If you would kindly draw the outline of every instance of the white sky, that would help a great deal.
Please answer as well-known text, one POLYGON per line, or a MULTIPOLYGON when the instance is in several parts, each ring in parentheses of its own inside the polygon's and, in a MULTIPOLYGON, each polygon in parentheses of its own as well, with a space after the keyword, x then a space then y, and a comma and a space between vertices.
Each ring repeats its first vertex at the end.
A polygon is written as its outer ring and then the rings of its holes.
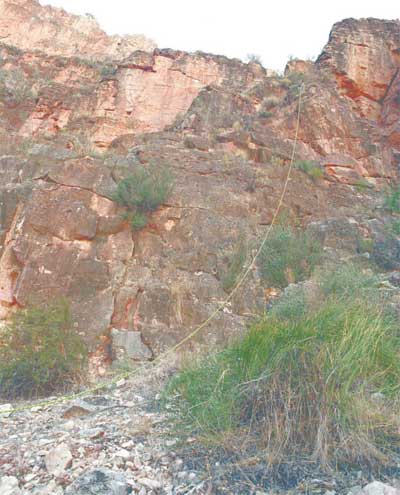
POLYGON ((41 0, 41 4, 50 4, 78 14, 91 13, 96 17, 102 28, 110 34, 143 34, 155 40, 160 48, 170 48, 192 51, 200 50, 232 57, 243 58, 249 53, 259 54, 265 67, 282 71, 289 56, 304 58, 317 56, 326 42, 333 23, 348 17, 375 17, 387 19, 400 18, 400 6, 397 0, 209 0, 41 0))

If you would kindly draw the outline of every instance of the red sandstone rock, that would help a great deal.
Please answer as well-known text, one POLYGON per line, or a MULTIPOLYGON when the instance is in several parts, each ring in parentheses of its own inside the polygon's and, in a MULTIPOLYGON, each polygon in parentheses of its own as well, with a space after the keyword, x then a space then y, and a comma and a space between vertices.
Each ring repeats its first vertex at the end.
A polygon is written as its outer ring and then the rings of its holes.
POLYGON ((0 37, 2 41, 22 49, 37 49, 49 54, 67 56, 74 56, 98 60, 121 60, 137 49, 152 51, 155 47, 155 43, 141 35, 131 36, 108 36, 99 26, 95 19, 90 16, 78 16, 67 13, 62 9, 49 6, 41 6, 37 0, 0 0, 0 37))
MULTIPOLYGON (((208 317, 226 296, 220 281, 229 263, 229 256, 241 234, 256 244, 270 223, 287 176, 297 122, 298 86, 292 74, 303 73, 304 85, 296 159, 315 160, 322 165, 326 175, 317 181, 295 168, 289 182, 285 205, 290 215, 304 223, 334 217, 339 225, 342 218, 361 214, 368 201, 351 187, 364 179, 379 184, 398 173, 399 135, 399 26, 397 21, 347 20, 334 26, 329 42, 317 63, 290 61, 286 74, 290 80, 273 77, 258 65, 200 53, 192 54, 170 50, 150 50, 146 41, 133 50, 134 39, 109 39, 91 19, 77 18, 56 9, 42 7, 33 0, 0 0, 0 35, 8 35, 5 41, 29 50, 21 51, 1 46, 0 163, 1 214, 0 249, 0 316, 5 319, 16 307, 26 305, 33 296, 40 302, 61 294, 71 301, 74 322, 94 349, 113 328, 140 333, 155 353, 171 345, 208 317), (176 179, 173 194, 151 217, 148 227, 133 234, 120 208, 111 200, 117 181, 129 174, 133 167, 152 162, 169 165, 176 179), (102 61, 90 64, 70 57, 79 54, 102 61), (260 111, 269 97, 270 114, 260 111), (47 53, 29 51, 33 46, 47 53)), ((265 299, 255 270, 244 289, 203 333, 211 344, 243 330, 245 317, 264 307, 265 299)))

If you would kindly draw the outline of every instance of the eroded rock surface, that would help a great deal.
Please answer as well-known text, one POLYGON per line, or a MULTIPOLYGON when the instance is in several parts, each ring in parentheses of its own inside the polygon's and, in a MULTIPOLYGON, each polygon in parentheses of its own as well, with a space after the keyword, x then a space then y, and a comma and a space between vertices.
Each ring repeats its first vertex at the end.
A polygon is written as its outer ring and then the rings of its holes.
MULTIPOLYGON (((399 137, 399 21, 346 20, 334 26, 328 43, 317 62, 290 61, 283 77, 274 76, 256 63, 245 64, 222 56, 157 49, 147 44, 133 47, 129 39, 110 41, 92 20, 79 18, 29 0, 1 0, 0 33, 5 33, 0 50, 0 189, 1 193, 0 268, 0 316, 4 319, 20 306, 62 295, 71 302, 74 323, 94 350, 100 345, 109 350, 110 329, 115 328, 121 341, 137 343, 138 358, 150 358, 178 341, 206 319, 227 296, 221 283, 240 235, 249 240, 249 259, 272 219, 285 182, 295 137, 300 89, 302 93, 296 159, 313 160, 321 169, 316 178, 294 167, 283 206, 289 218, 306 225, 314 221, 329 225, 352 217, 361 236, 374 232, 369 221, 379 200, 373 190, 397 178, 400 160, 399 137), (135 233, 112 198, 118 182, 136 167, 149 164, 168 165, 175 178, 174 192, 151 218, 147 228, 135 233), (90 58, 90 62, 75 57, 75 50, 90 58), (62 40, 76 40, 63 47, 62 40)), ((242 333, 247 319, 265 307, 265 296, 256 267, 241 291, 201 335, 209 345, 242 333)))
POLYGON ((151 50, 155 48, 155 43, 142 35, 124 36, 108 36, 100 27, 95 19, 91 15, 79 16, 70 14, 62 9, 49 6, 42 6, 37 0, 0 0, 0 38, 9 44, 22 49, 31 49, 32 46, 47 53, 68 56, 75 56, 99 60, 108 59, 117 60, 125 57, 133 51, 140 49, 145 50, 151 50))

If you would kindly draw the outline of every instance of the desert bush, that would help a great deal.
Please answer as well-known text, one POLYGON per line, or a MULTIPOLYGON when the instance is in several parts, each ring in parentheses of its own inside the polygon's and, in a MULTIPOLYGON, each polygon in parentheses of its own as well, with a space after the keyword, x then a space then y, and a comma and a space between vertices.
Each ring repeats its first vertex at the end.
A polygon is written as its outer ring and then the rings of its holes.
POLYGON ((310 280, 305 283, 288 286, 270 310, 270 314, 282 319, 293 320, 305 316, 307 312, 313 312, 328 300, 333 298, 340 301, 362 300, 376 306, 380 305, 384 311, 385 299, 385 292, 380 290, 380 278, 369 268, 365 269, 358 263, 347 262, 342 264, 328 265, 317 268, 310 280))
POLYGON ((363 178, 359 180, 354 184, 354 186, 357 191, 361 193, 366 191, 367 190, 372 188, 371 184, 365 179, 363 178))
POLYGON ((179 427, 190 436, 195 431, 200 440, 235 451, 255 453, 266 452, 270 463, 312 461, 329 468, 343 462, 359 465, 383 462, 399 447, 399 429, 400 345, 397 327, 372 305, 366 307, 362 300, 330 299, 314 312, 306 312, 293 319, 266 316, 253 324, 245 337, 222 351, 184 368, 169 384, 167 394, 174 406, 179 427))
POLYGON ((111 65, 103 65, 100 69, 100 75, 104 78, 108 78, 113 76, 117 73, 117 69, 115 66, 111 65))
POLYGON ((0 69, 0 98, 13 103, 18 104, 36 97, 36 94, 33 92, 32 87, 23 71, 19 69, 5 70, 7 69, 0 69))
POLYGON ((68 305, 65 301, 61 300, 43 307, 33 306, 22 309, 15 313, 10 324, 4 327, 0 332, 0 396, 8 398, 40 396, 64 389, 73 383, 82 371, 86 363, 87 351, 81 338, 74 329, 72 322, 68 305))
POLYGON ((300 89, 304 82, 306 77, 304 73, 300 72, 292 72, 280 80, 281 85, 288 90, 288 96, 290 100, 298 96, 300 89))
POLYGON ((131 224, 134 229, 143 228, 147 223, 147 216, 158 208, 162 204, 172 191, 173 185, 173 179, 171 173, 167 167, 158 167, 150 164, 147 168, 142 166, 136 168, 132 174, 119 182, 118 186, 113 198, 118 204, 127 208, 134 215, 131 215, 131 224))
POLYGON ((147 224, 148 222, 148 218, 146 214, 142 212, 138 211, 138 212, 133 213, 129 220, 130 220, 130 224, 133 230, 140 230, 144 228, 147 224))
POLYGON ((390 223, 389 230, 390 228, 390 233, 395 236, 400 236, 400 221, 399 219, 395 219, 390 223))
POLYGON ((247 242, 245 238, 241 237, 233 253, 226 271, 222 276, 221 279, 223 289, 227 292, 229 292, 233 289, 239 278, 244 268, 245 263, 246 263, 248 248, 247 242))
POLYGON ((263 119, 267 119, 273 116, 273 112, 269 111, 261 111, 257 114, 259 118, 263 119))
POLYGON ((262 63, 260 55, 252 53, 250 53, 246 55, 245 59, 247 63, 256 63, 262 65, 262 63))
POLYGON ((400 186, 396 187, 392 187, 384 192, 384 207, 393 214, 397 214, 400 213, 400 186))
POLYGON ((169 195, 171 191, 173 183, 171 173, 167 168, 151 165, 147 167, 137 167, 132 174, 118 184, 117 190, 114 196, 116 202, 123 206, 132 209, 138 209, 142 211, 149 212, 155 211, 169 195))
POLYGON ((281 101, 279 97, 272 95, 269 96, 264 98, 261 103, 261 109, 262 111, 266 111, 270 110, 278 105, 279 105, 280 101, 281 101))
POLYGON ((319 241, 311 234, 305 231, 295 230, 288 226, 276 226, 272 231, 261 252, 259 263, 261 275, 265 282, 275 287, 284 287, 291 283, 302 281, 310 275, 322 258, 322 247, 319 241))
POLYGON ((294 168, 295 168, 302 171, 311 177, 315 179, 322 178, 324 175, 324 171, 319 163, 319 162, 312 160, 299 160, 294 163, 294 168))
POLYGON ((284 157, 273 154, 271 157, 270 161, 271 165, 275 166, 280 167, 285 165, 286 161, 284 157))

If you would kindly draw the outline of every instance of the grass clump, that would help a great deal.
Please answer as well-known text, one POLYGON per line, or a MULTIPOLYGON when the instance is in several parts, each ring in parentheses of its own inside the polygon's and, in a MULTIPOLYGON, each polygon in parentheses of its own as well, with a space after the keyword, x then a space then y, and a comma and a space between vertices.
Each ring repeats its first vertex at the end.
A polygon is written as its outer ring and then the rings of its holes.
POLYGON ((328 298, 316 311, 299 314, 294 318, 282 318, 275 314, 267 315, 251 326, 247 336, 220 352, 184 369, 170 383, 168 393, 175 397, 180 425, 193 435, 193 428, 203 439, 223 446, 227 449, 266 453, 271 464, 286 461, 313 461, 324 467, 332 467, 344 462, 359 465, 384 462, 393 450, 400 446, 398 405, 400 382, 400 349, 399 334, 395 325, 375 306, 366 307, 362 300, 328 298))
POLYGON ((317 161, 309 160, 299 160, 294 163, 294 168, 295 168, 302 171, 314 179, 318 179, 323 177, 324 175, 324 171, 321 167, 319 163, 317 161))
POLYGON ((60 300, 43 307, 30 306, 15 313, 10 324, 0 330, 0 397, 11 398, 42 396, 65 389, 67 385, 71 385, 80 375, 86 363, 87 351, 81 338, 74 329, 68 305, 65 301, 60 300))
POLYGON ((291 283, 295 283, 303 280, 307 278, 322 258, 323 248, 319 241, 312 235, 305 231, 295 230, 288 226, 278 226, 273 229, 262 250, 259 263, 261 275, 265 283, 269 284, 274 287, 278 287, 282 288, 291 283))
POLYGON ((147 223, 148 215, 159 207, 164 202, 171 192, 173 187, 173 178, 168 168, 151 165, 147 167, 140 166, 136 168, 133 173, 126 178, 120 181, 113 198, 119 205, 127 208, 133 215, 130 216, 132 228, 136 230, 143 228, 147 223))
POLYGON ((384 196, 384 207, 388 210, 393 214, 399 214, 400 212, 400 186, 396 187, 393 187, 386 191, 385 195, 384 196))
POLYGON ((225 291, 229 293, 233 289, 237 282, 244 268, 247 259, 248 247, 247 243, 244 237, 241 237, 236 248, 233 253, 228 267, 226 271, 221 278, 222 286, 225 291))

